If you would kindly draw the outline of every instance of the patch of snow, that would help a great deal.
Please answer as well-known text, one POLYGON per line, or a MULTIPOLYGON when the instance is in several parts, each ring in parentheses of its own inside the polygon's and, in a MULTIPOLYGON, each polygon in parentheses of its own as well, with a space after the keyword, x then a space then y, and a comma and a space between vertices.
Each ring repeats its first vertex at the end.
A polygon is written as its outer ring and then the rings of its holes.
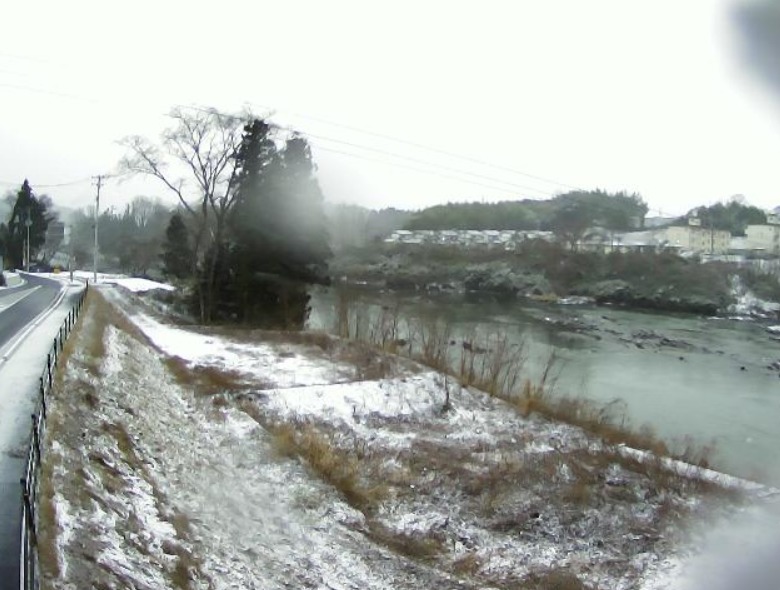
POLYGON ((103 282, 111 284, 115 284, 134 293, 143 293, 152 290, 162 290, 171 291, 175 290, 175 287, 169 284, 141 278, 122 277, 118 278, 105 279, 103 282))
MULTIPOLYGON (((198 398, 178 386, 155 352, 111 326, 106 330, 106 356, 100 367, 99 404, 77 424, 68 444, 69 460, 84 463, 79 476, 88 488, 89 501, 73 507, 74 533, 65 541, 73 561, 81 559, 81 567, 89 566, 82 547, 85 540, 100 547, 94 558, 103 573, 124 587, 172 588, 167 571, 172 571, 177 558, 162 551, 165 543, 185 543, 199 567, 189 580, 192 588, 235 589, 330 588, 348 590, 415 590, 420 587, 457 587, 447 573, 435 572, 370 541, 359 531, 365 527, 365 515, 345 504, 333 489, 312 477, 300 462, 275 459, 267 432, 236 407, 213 405, 213 398, 198 398), (126 471, 127 454, 106 431, 105 425, 122 425, 133 448, 130 456, 145 466, 126 471), (121 494, 110 490, 96 470, 101 464, 113 478, 121 477, 121 494), (188 519, 188 538, 182 539, 170 525, 177 513, 188 519)), ((50 411, 62 414, 61 404, 72 404, 71 412, 83 406, 81 400, 64 395, 50 411)), ((77 352, 68 365, 68 379, 82 380, 77 352)), ((55 484, 56 494, 64 494, 68 486, 55 484)), ((67 575, 76 576, 72 566, 67 575)))
POLYGON ((731 278, 731 287, 732 295, 736 298, 736 302, 728 307, 728 313, 738 316, 748 317, 775 318, 780 310, 780 303, 761 299, 754 294, 742 284, 739 276, 736 275, 731 278))
MULTIPOLYGON (((54 519, 57 527, 56 546, 56 556, 59 569, 63 577, 67 577, 68 571, 68 562, 66 553, 63 549, 68 546, 72 539, 74 531, 77 527, 77 521, 73 514, 70 504, 63 496, 55 495, 53 500, 54 514, 54 519)), ((54 440, 49 451, 55 454, 61 454, 59 444, 54 440)), ((59 465, 57 469, 63 469, 59 465)))
MULTIPOLYGON (((176 288, 169 284, 143 278, 132 277, 122 274, 97 273, 97 284, 110 284, 117 285, 134 293, 143 293, 152 290, 161 290, 172 291, 176 288)), ((93 272, 82 270, 73 270, 73 278, 78 280, 78 284, 82 284, 87 281, 91 284, 95 282, 93 272)), ((64 282, 69 281, 71 272, 66 271, 62 271, 57 273, 36 273, 36 276, 43 276, 64 282)))
POLYGON ((353 369, 350 365, 335 363, 325 359, 312 358, 295 353, 292 345, 288 354, 280 355, 279 348, 267 343, 241 343, 217 336, 203 334, 161 323, 147 314, 139 313, 132 316, 132 320, 151 341, 167 355, 183 359, 192 365, 211 366, 234 372, 282 387, 302 387, 330 383, 346 373, 352 373, 353 369))
POLYGON ((0 289, 9 289, 17 287, 23 285, 24 281, 19 274, 14 272, 8 271, 1 271, 5 279, 6 283, 4 286, 0 286, 0 289))
MULTIPOLYGON (((756 493, 758 497, 780 496, 780 490, 769 486, 733 476, 724 473, 666 457, 660 459, 661 465, 671 473, 717 484, 725 488, 739 489, 756 493)), ((621 444, 617 450, 623 455, 637 460, 641 462, 655 462, 660 460, 657 456, 647 451, 638 450, 621 444)))

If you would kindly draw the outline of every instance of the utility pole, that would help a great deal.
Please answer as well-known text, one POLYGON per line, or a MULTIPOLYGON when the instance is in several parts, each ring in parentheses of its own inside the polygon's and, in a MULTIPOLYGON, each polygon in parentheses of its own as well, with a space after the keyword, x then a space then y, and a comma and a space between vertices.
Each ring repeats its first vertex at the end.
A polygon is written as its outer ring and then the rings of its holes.
POLYGON ((104 176, 99 174, 96 178, 96 184, 97 188, 94 227, 94 248, 93 271, 93 283, 97 284, 97 278, 98 256, 99 251, 98 244, 98 231, 99 209, 100 192, 104 176))
POLYGON ((68 265, 69 279, 72 284, 73 280, 73 229, 72 225, 67 226, 68 243, 68 250, 69 248, 68 257, 68 265))
POLYGON ((29 273, 30 271, 30 238, 31 216, 29 206, 28 206, 26 219, 25 223, 26 227, 26 237, 24 249, 25 271, 29 273))

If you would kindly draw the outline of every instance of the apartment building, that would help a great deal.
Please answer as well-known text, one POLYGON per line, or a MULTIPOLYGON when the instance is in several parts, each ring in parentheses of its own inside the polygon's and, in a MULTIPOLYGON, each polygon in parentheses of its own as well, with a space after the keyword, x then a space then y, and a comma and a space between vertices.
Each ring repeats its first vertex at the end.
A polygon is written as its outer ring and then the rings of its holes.
MULTIPOLYGON (((769 223, 760 225, 749 225, 746 229, 746 243, 749 248, 769 254, 776 255, 780 255, 780 224, 769 223)), ((777 219, 773 216, 769 216, 772 221, 777 219)))
POLYGON ((696 225, 674 226, 666 228, 666 239, 670 247, 678 248, 684 252, 688 252, 708 254, 725 254, 729 251, 731 242, 731 235, 729 231, 706 228, 696 225))

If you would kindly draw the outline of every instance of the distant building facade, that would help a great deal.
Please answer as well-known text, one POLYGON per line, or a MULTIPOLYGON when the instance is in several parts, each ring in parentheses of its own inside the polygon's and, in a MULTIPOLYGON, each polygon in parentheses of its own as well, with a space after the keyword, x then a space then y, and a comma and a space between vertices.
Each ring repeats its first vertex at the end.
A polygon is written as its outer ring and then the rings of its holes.
POLYGON ((780 255, 780 224, 748 225, 746 229, 746 244, 752 249, 761 251, 767 254, 771 254, 776 256, 780 255))
MULTIPOLYGON (((631 232, 609 232, 595 227, 577 246, 580 251, 608 252, 652 252, 671 251, 683 254, 701 254, 724 255, 730 252, 732 244, 731 232, 705 228, 695 225, 675 226, 631 232)), ((537 239, 553 242, 556 238, 552 232, 545 231, 483 230, 396 230, 383 241, 387 244, 403 244, 412 246, 429 245, 439 245, 466 248, 499 248, 510 251, 516 249, 523 241, 537 239)), ((778 235, 778 244, 780 244, 780 232, 778 235)), ((776 228, 780 231, 780 224, 776 228)))
POLYGON ((668 243, 665 229, 647 229, 639 231, 625 232, 614 232, 601 228, 594 228, 587 233, 585 238, 578 243, 578 250, 607 253, 612 252, 657 252, 676 249, 668 243))
POLYGON ((541 239, 548 241, 554 241, 554 236, 552 232, 542 231, 498 230, 397 230, 384 240, 385 244, 431 245, 446 245, 467 248, 477 247, 490 248, 502 248, 506 250, 514 250, 518 244, 526 240, 541 239))
POLYGON ((693 253, 716 254, 725 254, 730 250, 731 242, 731 235, 729 231, 701 227, 697 225, 690 225, 686 226, 673 226, 666 228, 666 238, 670 246, 678 247, 681 251, 693 253))

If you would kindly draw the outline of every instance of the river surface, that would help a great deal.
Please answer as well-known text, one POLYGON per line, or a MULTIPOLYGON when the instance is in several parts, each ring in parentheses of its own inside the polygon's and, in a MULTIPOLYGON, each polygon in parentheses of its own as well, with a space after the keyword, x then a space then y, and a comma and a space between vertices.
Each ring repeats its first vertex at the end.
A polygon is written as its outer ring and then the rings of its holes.
MULTIPOLYGON (((645 424, 677 450, 690 438, 697 446, 714 445, 711 465, 737 475, 780 484, 780 373, 768 365, 780 359, 780 342, 771 339, 763 324, 755 322, 629 311, 613 307, 569 306, 522 301, 500 302, 490 300, 468 301, 461 297, 434 298, 361 292, 355 301, 378 314, 382 308, 398 309, 400 317, 420 321, 441 320, 450 326, 456 339, 501 334, 524 348, 528 377, 537 379, 552 349, 558 358, 555 392, 568 396, 584 396, 603 405, 618 400, 616 406, 636 429, 645 424)), ((310 322, 311 328, 332 330, 336 317, 337 295, 329 289, 314 294, 310 322)))

